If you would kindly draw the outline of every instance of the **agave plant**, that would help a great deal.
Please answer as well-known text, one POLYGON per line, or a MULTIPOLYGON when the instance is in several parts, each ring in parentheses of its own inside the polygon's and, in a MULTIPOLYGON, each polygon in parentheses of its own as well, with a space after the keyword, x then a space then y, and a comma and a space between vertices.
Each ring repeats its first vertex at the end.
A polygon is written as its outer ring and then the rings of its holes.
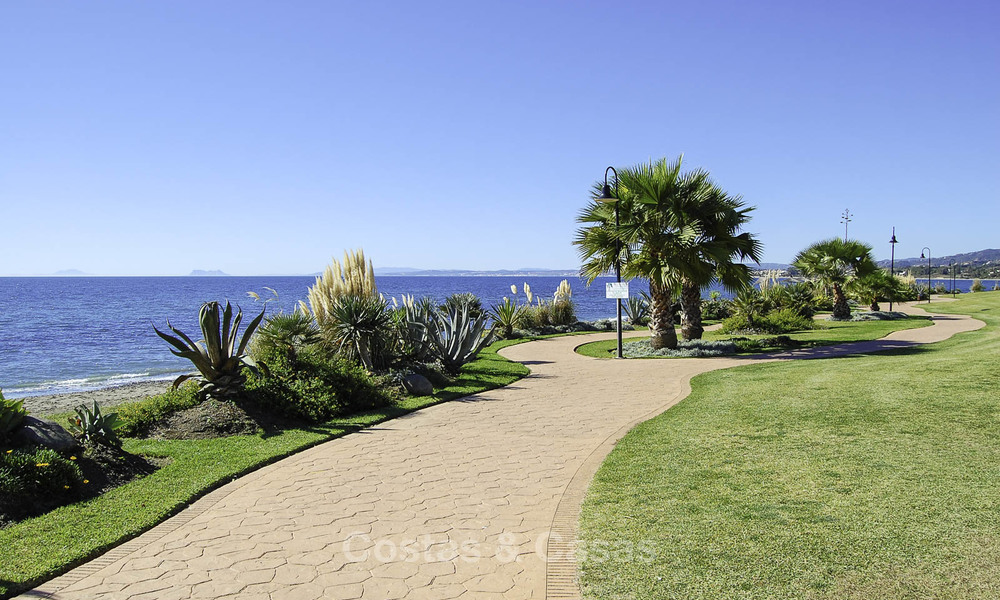
POLYGON ((77 417, 70 417, 69 422, 72 430, 77 436, 86 441, 116 448, 121 448, 121 441, 115 431, 124 425, 116 413, 103 414, 95 400, 92 411, 82 404, 74 409, 77 417))
POLYGON ((649 297, 646 292, 642 292, 640 296, 630 296, 622 306, 631 324, 636 325, 646 325, 649 320, 649 297))
POLYGON ((197 342, 167 322, 168 327, 177 337, 162 332, 154 326, 154 332, 176 349, 170 351, 175 355, 190 360, 200 373, 183 375, 172 382, 175 388, 184 381, 191 378, 198 378, 202 396, 223 399, 229 399, 240 396, 247 377, 243 373, 244 366, 256 371, 258 365, 245 353, 251 337, 263 318, 264 311, 251 321, 240 339, 238 333, 243 311, 238 307, 234 318, 231 304, 227 301, 220 321, 220 304, 213 301, 202 305, 199 315, 199 321, 204 339, 197 342))
POLYGON ((484 314, 477 317, 471 317, 468 307, 457 307, 453 306, 445 313, 436 313, 427 323, 428 335, 435 353, 449 373, 458 375, 463 365, 475 359, 478 354, 492 339, 492 331, 487 329, 488 315, 484 314))
POLYGON ((0 440, 4 440, 12 432, 19 427, 23 419, 27 413, 23 406, 23 402, 18 400, 7 400, 3 398, 2 390, 0 390, 0 440))
POLYGON ((432 299, 426 297, 419 300, 414 299, 413 295, 403 295, 402 300, 402 306, 393 312, 399 337, 397 348, 397 352, 401 359, 424 362, 432 359, 432 348, 428 333, 427 324, 436 312, 436 308, 432 299))

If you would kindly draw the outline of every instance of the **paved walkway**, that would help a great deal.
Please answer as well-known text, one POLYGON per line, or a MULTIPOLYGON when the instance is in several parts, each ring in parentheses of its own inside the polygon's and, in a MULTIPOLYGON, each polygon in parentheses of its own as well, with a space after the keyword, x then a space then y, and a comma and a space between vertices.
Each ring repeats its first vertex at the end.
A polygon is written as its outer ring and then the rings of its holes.
POLYGON ((828 357, 938 341, 984 325, 968 317, 934 316, 934 326, 894 333, 882 340, 758 358, 617 361, 586 358, 572 352, 577 345, 609 335, 555 338, 509 347, 502 354, 531 367, 532 375, 507 387, 432 407, 321 445, 264 468, 219 489, 148 533, 18 598, 185 600, 189 598, 295 599, 513 599, 578 597, 571 548, 581 501, 592 476, 615 442, 632 426, 667 409, 688 394, 690 377, 713 369, 788 358, 828 357))

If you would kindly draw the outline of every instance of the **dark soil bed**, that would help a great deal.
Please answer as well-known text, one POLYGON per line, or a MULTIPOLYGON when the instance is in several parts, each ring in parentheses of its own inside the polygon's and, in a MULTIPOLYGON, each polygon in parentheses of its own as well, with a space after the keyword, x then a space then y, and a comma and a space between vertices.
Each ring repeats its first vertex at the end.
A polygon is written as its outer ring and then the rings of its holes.
POLYGON ((37 497, 27 498, 20 502, 8 501, 0 503, 0 528, 21 520, 43 514, 64 505, 85 500, 99 496, 109 490, 129 482, 137 477, 148 475, 165 464, 166 459, 152 459, 101 446, 87 448, 73 456, 79 457, 75 460, 86 482, 77 493, 67 497, 37 497))
POLYGON ((244 408, 236 403, 209 399, 191 408, 175 412, 149 430, 146 437, 160 439, 204 439, 256 433, 262 428, 258 415, 252 415, 244 408))

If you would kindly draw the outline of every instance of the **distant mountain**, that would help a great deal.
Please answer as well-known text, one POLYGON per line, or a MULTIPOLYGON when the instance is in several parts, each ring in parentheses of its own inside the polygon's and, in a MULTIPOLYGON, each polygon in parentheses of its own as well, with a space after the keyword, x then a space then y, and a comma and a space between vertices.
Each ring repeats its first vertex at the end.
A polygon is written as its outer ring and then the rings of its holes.
POLYGON ((75 269, 67 269, 65 270, 61 270, 54 273, 53 276, 64 276, 68 277, 77 276, 87 276, 91 274, 75 269))
POLYGON ((383 275, 408 275, 420 271, 420 269, 405 267, 374 267, 374 273, 376 276, 383 275))
MULTIPOLYGON (((931 264, 935 266, 946 265, 952 262, 957 263, 985 264, 993 262, 1000 262, 1000 249, 986 249, 977 251, 938 257, 930 256, 931 264)), ((895 258, 895 267, 907 267, 915 265, 927 265, 927 258, 895 258)), ((878 260, 878 264, 883 267, 890 267, 890 260, 878 260)))
POLYGON ((196 277, 217 277, 224 276, 228 277, 229 275, 225 273, 220 270, 193 270, 189 276, 196 277))

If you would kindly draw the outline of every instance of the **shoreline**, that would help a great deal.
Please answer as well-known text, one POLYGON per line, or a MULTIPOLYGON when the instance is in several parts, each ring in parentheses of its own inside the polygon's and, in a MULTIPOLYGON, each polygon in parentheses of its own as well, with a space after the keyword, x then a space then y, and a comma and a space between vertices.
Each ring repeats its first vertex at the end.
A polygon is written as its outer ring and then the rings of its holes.
POLYGON ((16 399, 22 402, 29 414, 37 418, 42 418, 55 414, 70 412, 81 404, 85 404, 90 408, 96 400, 102 410, 125 403, 144 399, 150 396, 162 393, 169 389, 171 385, 171 381, 166 380, 133 382, 111 387, 85 391, 22 397, 16 399))

